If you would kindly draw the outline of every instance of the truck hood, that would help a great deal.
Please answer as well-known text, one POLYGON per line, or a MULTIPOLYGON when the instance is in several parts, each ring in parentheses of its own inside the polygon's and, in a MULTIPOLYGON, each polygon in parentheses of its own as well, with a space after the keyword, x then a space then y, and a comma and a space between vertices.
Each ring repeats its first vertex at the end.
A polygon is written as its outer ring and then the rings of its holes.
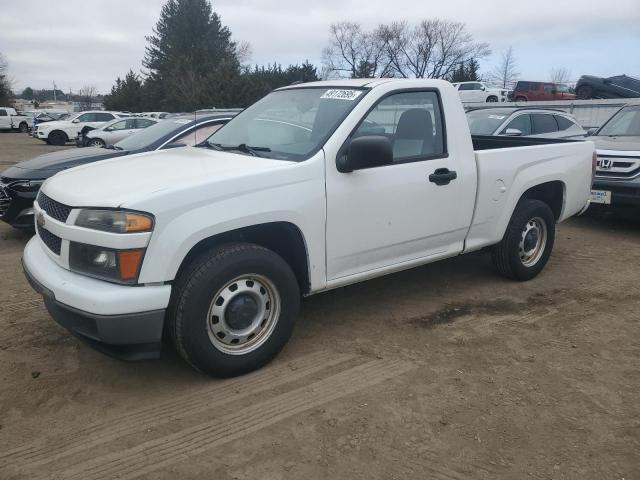
POLYGON ((640 151, 640 136, 620 136, 616 137, 600 136, 593 136, 587 138, 594 142, 597 150, 626 151, 640 151))
POLYGON ((1 174, 9 178, 20 179, 26 178, 31 179, 45 179, 63 170, 101 160, 127 155, 129 152, 122 150, 116 150, 91 147, 93 148, 78 148, 59 151, 41 155, 30 160, 24 161, 10 167, 1 174))
POLYGON ((74 168, 60 173, 46 182, 41 188, 46 194, 57 201, 70 206, 118 207, 155 196, 202 186, 216 182, 245 177, 287 166, 294 162, 262 158, 228 152, 222 152, 193 147, 138 154, 74 168))

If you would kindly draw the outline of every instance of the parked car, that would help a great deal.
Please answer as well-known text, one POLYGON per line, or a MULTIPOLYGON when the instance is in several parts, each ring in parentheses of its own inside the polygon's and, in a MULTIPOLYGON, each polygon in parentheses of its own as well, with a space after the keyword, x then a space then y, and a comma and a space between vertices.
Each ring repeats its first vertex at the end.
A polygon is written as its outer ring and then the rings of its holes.
POLYGON ((542 101, 565 100, 574 100, 576 95, 571 93, 568 86, 560 84, 545 82, 518 81, 513 91, 510 95, 510 99, 517 102, 528 101, 542 101))
POLYGON ((451 84, 458 90, 460 98, 463 103, 501 102, 505 102, 507 99, 508 90, 505 89, 493 88, 482 82, 460 82, 451 84))
POLYGON ((621 109, 604 124, 590 139, 594 141, 597 151, 597 168, 593 186, 591 202, 614 207, 640 207, 640 105, 631 105, 621 109))
POLYGON ((573 116, 563 111, 550 109, 497 107, 495 108, 478 108, 467 111, 467 118, 472 135, 485 135, 518 136, 553 138, 582 139, 588 134, 577 122, 573 116))
POLYGON ((49 144, 58 145, 62 145, 74 139, 79 133, 98 128, 106 123, 125 115, 120 112, 94 111, 88 111, 77 114, 66 120, 51 121, 39 126, 36 133, 37 137, 49 144))
POLYGON ((8 107, 0 107, 0 130, 17 130, 24 133, 28 132, 30 119, 26 116, 18 114, 14 108, 8 107))
POLYGON ((134 118, 118 119, 108 123, 98 128, 89 131, 84 134, 76 137, 76 144, 81 147, 85 146, 102 147, 108 145, 112 145, 137 132, 142 129, 155 125, 159 121, 149 118, 143 118, 134 118))
POLYGON ((283 348, 293 331, 301 297, 491 246, 496 269, 509 278, 529 281, 543 269, 553 248, 556 223, 582 211, 588 203, 594 163, 594 144, 553 139, 471 137, 458 92, 446 81, 421 79, 367 79, 292 85, 276 90, 242 112, 206 141, 207 148, 188 148, 121 158, 63 172, 45 182, 34 205, 38 234, 25 246, 23 269, 54 319, 90 344, 117 356, 133 359, 158 357, 163 330, 171 336, 180 354, 194 367, 215 376, 237 375, 263 366, 283 348))
POLYGON ((167 117, 168 113, 166 112, 145 112, 141 115, 145 115, 143 116, 157 119, 163 119, 167 117))
POLYGON ((63 113, 48 112, 43 112, 34 117, 32 121, 32 126, 30 131, 30 135, 37 139, 37 132, 38 126, 44 123, 55 121, 61 121, 69 119, 76 114, 63 113))
POLYGON ((134 154, 187 146, 193 146, 204 141, 216 130, 229 121, 233 114, 197 117, 196 121, 191 117, 169 119, 140 131, 122 140, 109 148, 90 147, 81 149, 65 150, 45 154, 17 164, 0 173, 0 219, 16 228, 29 229, 34 228, 33 203, 42 184, 46 179, 64 170, 102 160, 134 154))
POLYGON ((582 76, 578 81, 576 85, 576 94, 579 99, 604 98, 631 98, 640 97, 640 79, 625 75, 619 75, 606 78, 591 76, 582 76))

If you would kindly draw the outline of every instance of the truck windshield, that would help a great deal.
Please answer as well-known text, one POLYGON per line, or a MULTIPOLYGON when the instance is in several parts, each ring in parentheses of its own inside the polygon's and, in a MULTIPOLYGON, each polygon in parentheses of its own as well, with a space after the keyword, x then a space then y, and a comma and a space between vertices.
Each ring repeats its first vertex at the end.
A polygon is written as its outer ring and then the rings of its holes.
POLYGON ((500 112, 490 109, 482 109, 469 111, 466 115, 470 130, 472 135, 492 135, 505 120, 509 117, 510 113, 506 112, 500 112))
POLYGON ((626 108, 620 111, 605 124, 597 134, 600 136, 640 136, 640 106, 638 107, 626 108))
POLYGON ((212 148, 236 151, 243 154, 257 154, 262 157, 294 161, 303 161, 315 153, 365 94, 365 90, 353 88, 292 88, 273 92, 245 110, 209 138, 207 142, 212 148))

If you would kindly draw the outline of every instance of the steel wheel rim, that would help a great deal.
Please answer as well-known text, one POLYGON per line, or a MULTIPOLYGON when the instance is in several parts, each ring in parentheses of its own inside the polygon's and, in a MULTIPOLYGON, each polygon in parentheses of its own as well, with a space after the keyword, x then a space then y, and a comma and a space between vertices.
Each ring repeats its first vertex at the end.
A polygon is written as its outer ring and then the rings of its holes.
POLYGON ((276 326, 280 314, 281 304, 280 296, 276 287, 268 278, 258 274, 244 274, 228 282, 214 294, 207 315, 207 331, 210 340, 216 349, 228 354, 237 355, 244 355, 257 349, 270 337, 276 326), (256 310, 254 315, 245 315, 253 304, 256 310), (246 322, 246 326, 238 326, 239 318, 246 322))
POLYGON ((547 229, 546 222, 538 216, 530 219, 522 230, 518 248, 520 260, 525 267, 532 267, 540 261, 545 250, 547 241, 547 229))
POLYGON ((102 146, 102 142, 99 140, 94 140, 96 139, 90 141, 90 143, 91 146, 101 147, 102 146))

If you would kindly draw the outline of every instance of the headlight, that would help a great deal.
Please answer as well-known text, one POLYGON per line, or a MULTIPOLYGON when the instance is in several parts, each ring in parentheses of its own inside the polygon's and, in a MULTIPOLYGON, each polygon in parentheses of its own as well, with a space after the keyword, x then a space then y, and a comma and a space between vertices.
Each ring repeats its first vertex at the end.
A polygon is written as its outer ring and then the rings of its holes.
POLYGON ((132 284, 136 284, 139 275, 145 251, 145 249, 117 250, 74 242, 70 242, 69 249, 69 266, 72 271, 104 280, 117 283, 132 284))
POLYGON ((38 126, 38 130, 41 131, 46 130, 50 128, 50 125, 44 124, 38 126))
POLYGON ((148 232, 152 230, 154 222, 153 217, 148 214, 118 210, 104 210, 82 209, 75 222, 76 226, 112 233, 131 233, 148 232))

